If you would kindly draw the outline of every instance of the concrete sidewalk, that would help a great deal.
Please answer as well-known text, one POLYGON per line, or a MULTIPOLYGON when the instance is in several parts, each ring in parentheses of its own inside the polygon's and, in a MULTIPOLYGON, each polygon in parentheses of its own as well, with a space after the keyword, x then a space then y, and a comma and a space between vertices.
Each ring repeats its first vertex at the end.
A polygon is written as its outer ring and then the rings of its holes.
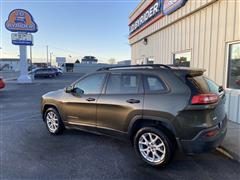
POLYGON ((227 134, 221 146, 224 149, 236 160, 240 162, 240 124, 230 121, 228 123, 228 129, 227 134))

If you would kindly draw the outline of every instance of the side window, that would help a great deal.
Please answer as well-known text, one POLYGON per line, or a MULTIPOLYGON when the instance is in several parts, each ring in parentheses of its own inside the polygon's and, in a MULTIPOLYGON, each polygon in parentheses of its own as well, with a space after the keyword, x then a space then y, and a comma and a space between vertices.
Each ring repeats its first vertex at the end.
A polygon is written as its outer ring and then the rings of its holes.
POLYGON ((77 88, 83 90, 84 94, 100 94, 102 89, 103 84, 105 79, 106 74, 102 73, 103 74, 96 74, 90 75, 83 79, 77 82, 74 86, 74 88, 77 88))
POLYGON ((106 94, 136 94, 138 93, 139 85, 139 76, 135 74, 111 74, 109 78, 107 87, 106 92, 106 94))
POLYGON ((144 82, 145 92, 148 93, 157 93, 167 91, 167 88, 163 81, 158 77, 156 76, 152 76, 144 75, 144 82))

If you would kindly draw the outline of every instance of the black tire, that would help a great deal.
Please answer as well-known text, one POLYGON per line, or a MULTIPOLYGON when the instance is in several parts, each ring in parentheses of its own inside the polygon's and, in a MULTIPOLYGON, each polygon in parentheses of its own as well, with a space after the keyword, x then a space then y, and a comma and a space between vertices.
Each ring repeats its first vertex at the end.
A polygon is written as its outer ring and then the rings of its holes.
MULTIPOLYGON (((136 134, 134 138, 134 147, 135 151, 137 154, 143 161, 152 166, 159 167, 163 167, 167 165, 170 161, 172 158, 175 151, 175 147, 174 142, 169 139, 171 139, 169 135, 165 132, 159 128, 155 127, 143 127, 145 128, 141 128, 136 134), (156 135, 161 139, 157 141, 161 141, 164 145, 163 149, 165 149, 164 153, 162 153, 164 158, 158 162, 152 162, 150 161, 146 158, 143 155, 140 151, 140 146, 145 146, 144 150, 145 149, 150 147, 146 145, 138 145, 140 144, 139 141, 142 136, 147 134, 148 133, 152 133, 150 134, 156 135)), ((152 147, 151 145, 150 153, 155 157, 151 151, 154 151, 155 154, 158 151, 158 156, 160 151, 157 150, 152 147)), ((149 151, 149 149, 148 149, 148 153, 149 151)))
POLYGON ((51 107, 47 109, 44 115, 44 121, 46 124, 46 126, 48 130, 51 134, 56 135, 62 134, 65 128, 60 116, 58 112, 55 108, 51 107), (57 119, 57 123, 58 125, 54 131, 53 128, 51 130, 50 125, 50 124, 47 118, 47 117, 49 113, 54 113, 57 119))

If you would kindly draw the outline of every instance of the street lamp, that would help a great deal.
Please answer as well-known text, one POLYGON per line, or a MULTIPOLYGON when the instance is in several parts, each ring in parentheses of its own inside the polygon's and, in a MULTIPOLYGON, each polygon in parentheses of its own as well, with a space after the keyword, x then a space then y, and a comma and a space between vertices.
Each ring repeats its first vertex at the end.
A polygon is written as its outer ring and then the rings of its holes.
POLYGON ((53 52, 50 52, 50 66, 52 66, 52 60, 53 52))

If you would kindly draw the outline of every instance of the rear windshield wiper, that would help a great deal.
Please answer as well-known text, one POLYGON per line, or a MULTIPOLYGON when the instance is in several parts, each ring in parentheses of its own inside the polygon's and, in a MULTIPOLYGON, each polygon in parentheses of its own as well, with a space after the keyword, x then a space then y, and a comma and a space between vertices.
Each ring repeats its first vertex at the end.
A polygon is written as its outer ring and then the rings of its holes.
POLYGON ((218 92, 220 93, 224 91, 224 90, 223 86, 219 86, 218 92))

